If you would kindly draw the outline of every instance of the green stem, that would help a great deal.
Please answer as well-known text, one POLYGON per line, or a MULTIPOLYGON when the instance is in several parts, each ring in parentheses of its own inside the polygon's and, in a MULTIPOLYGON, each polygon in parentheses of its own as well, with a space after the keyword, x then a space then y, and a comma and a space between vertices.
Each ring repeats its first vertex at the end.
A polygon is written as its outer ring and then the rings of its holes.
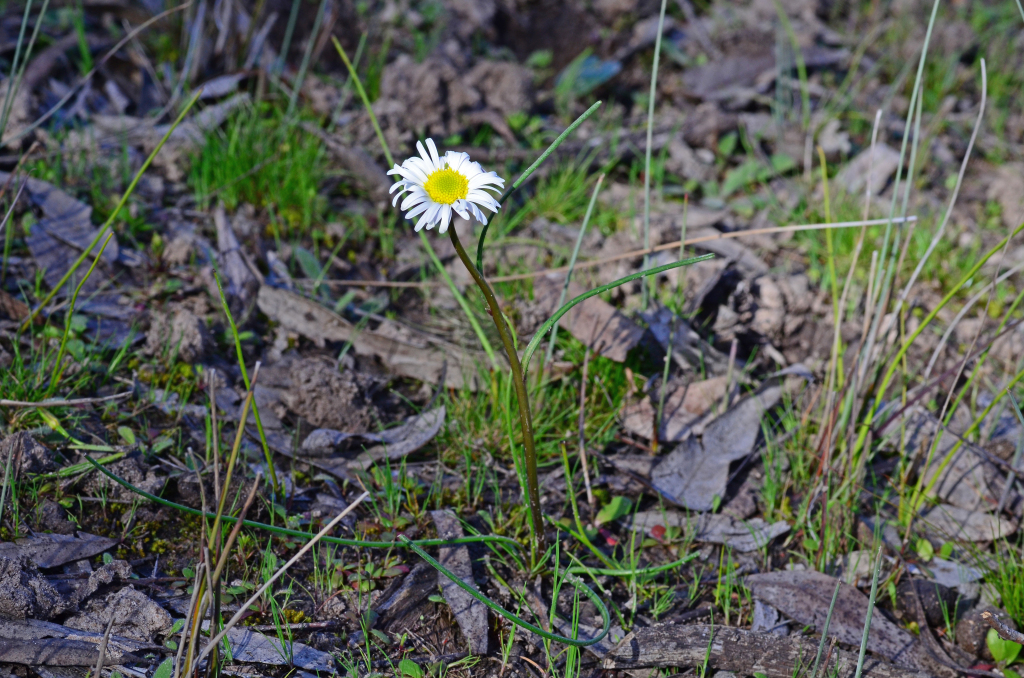
MULTIPOLYGON (((113 481, 138 495, 156 503, 205 519, 215 519, 217 514, 196 509, 172 502, 134 486, 102 466, 98 461, 86 455, 86 461, 113 481)), ((477 535, 452 539, 436 539, 418 540, 413 543, 419 546, 446 546, 475 543, 499 543, 520 551, 524 548, 514 539, 495 535, 477 535)), ((410 545, 401 541, 388 542, 348 539, 329 536, 321 537, 323 542, 344 546, 364 548, 403 548, 410 545)), ((304 539, 311 539, 315 534, 243 519, 242 526, 262 530, 282 536, 304 539)), ((239 522, 239 518, 224 514, 221 518, 221 523, 234 524, 239 522)))
POLYGON ((65 351, 70 332, 72 318, 80 291, 93 272, 107 245, 114 234, 110 232, 104 241, 97 255, 90 266, 86 274, 77 285, 70 301, 69 307, 65 315, 65 326, 61 342, 48 387, 44 399, 49 398, 53 393, 63 372, 61 364, 65 351))
POLYGON ((532 535, 531 553, 534 565, 539 554, 543 552, 545 543, 539 493, 537 469, 537 460, 531 416, 525 380, 521 363, 509 328, 505 320, 493 290, 475 266, 459 240, 456 228, 452 224, 448 230, 451 241, 457 253, 483 294, 511 365, 513 383, 517 396, 519 414, 523 435, 523 443, 527 477, 527 497, 531 515, 532 535))
MULTIPOLYGON (((251 404, 258 433, 268 469, 268 478, 270 479, 273 492, 277 495, 280 489, 273 463, 273 458, 268 445, 254 394, 254 388, 250 381, 247 370, 245 366, 244 357, 237 328, 231 312, 216 268, 214 268, 213 273, 223 310, 228 320, 235 347, 240 370, 247 392, 252 393, 251 404)), ((239 422, 239 431, 245 428, 245 417, 239 422)))

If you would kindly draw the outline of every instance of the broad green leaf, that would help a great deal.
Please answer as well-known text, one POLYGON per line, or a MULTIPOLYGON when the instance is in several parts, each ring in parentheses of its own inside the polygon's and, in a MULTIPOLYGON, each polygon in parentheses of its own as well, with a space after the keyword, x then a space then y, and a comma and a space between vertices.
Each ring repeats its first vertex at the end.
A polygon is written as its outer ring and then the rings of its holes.
POLYGON ((125 426, 119 426, 117 429, 118 433, 123 440, 129 445, 136 445, 136 438, 134 433, 129 427, 125 426))
POLYGON ((934 557, 935 553, 934 548, 928 539, 922 538, 917 541, 915 549, 917 554, 924 562, 928 562, 934 557))
POLYGON ((422 678, 423 674, 421 667, 411 660, 406 658, 400 661, 398 667, 401 674, 407 678, 422 678))
POLYGON ((989 629, 986 638, 987 645, 994 659, 1006 665, 1012 664, 1018 656, 1022 648, 1021 644, 1001 638, 995 629, 989 629))
POLYGON ((175 657, 168 657, 158 666, 153 674, 152 678, 171 678, 174 661, 175 657))
POLYGON ((595 524, 599 525, 613 521, 623 517, 629 514, 632 508, 632 503, 630 499, 620 496, 613 496, 609 502, 599 510, 595 520, 595 524))
POLYGON ((320 263, 314 255, 308 250, 300 246, 293 247, 293 253, 300 267, 307 278, 317 278, 320 274, 322 269, 320 263))

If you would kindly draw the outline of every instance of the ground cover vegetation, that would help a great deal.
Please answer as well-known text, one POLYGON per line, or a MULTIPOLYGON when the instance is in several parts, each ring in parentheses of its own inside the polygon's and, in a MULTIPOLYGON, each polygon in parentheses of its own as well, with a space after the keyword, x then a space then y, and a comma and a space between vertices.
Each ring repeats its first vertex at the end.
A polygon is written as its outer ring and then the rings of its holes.
POLYGON ((1015 0, 972 3, 786 0, 741 2, 216 0, 185 3, 62 3, 34 0, 0 8, 0 665, 12 675, 166 678, 189 675, 502 676, 1016 676, 1024 637, 1024 557, 1021 549, 1024 368, 1024 8, 1015 0), (473 192, 489 171, 490 199, 473 192))

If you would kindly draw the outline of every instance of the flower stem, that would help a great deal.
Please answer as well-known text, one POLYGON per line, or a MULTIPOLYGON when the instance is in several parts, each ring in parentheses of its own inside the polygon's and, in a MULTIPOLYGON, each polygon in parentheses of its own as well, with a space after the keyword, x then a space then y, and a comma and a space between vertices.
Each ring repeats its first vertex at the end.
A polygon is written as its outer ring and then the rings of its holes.
POLYGON ((520 421, 523 432, 523 443, 527 475, 527 495, 531 516, 531 530, 532 536, 531 557, 534 562, 544 551, 545 543, 540 502, 535 443, 527 391, 521 363, 512 338, 511 332, 505 321, 494 292, 473 263, 460 241, 453 223, 448 230, 454 248, 486 299, 492 319, 495 324, 511 365, 513 383, 516 391, 520 421))

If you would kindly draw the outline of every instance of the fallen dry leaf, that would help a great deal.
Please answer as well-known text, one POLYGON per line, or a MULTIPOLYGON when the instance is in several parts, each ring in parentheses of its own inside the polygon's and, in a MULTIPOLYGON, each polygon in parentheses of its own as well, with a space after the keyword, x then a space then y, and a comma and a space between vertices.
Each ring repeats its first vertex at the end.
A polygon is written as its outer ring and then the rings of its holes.
MULTIPOLYGON (((824 628, 824 624, 836 585, 836 579, 822 573, 807 571, 776 571, 746 577, 744 582, 754 596, 763 600, 803 625, 813 626, 820 633, 824 628)), ((936 667, 914 636, 887 619, 884 615, 877 611, 872 616, 867 648, 896 664, 918 670, 938 671, 941 667, 936 667)), ((867 596, 851 586, 842 583, 828 631, 830 636, 835 636, 840 642, 852 645, 860 645, 868 606, 867 596)), ((949 674, 947 669, 937 675, 949 674)))
POLYGON ((318 346, 323 346, 326 341, 338 342, 351 341, 353 349, 358 355, 377 357, 394 374, 437 384, 443 375, 447 387, 477 390, 480 380, 476 377, 477 371, 488 363, 483 353, 470 352, 440 339, 433 338, 425 340, 426 346, 418 346, 366 330, 358 331, 345 319, 328 309, 293 292, 264 285, 260 289, 257 301, 260 310, 288 330, 308 338, 318 346))
MULTIPOLYGON (((666 395, 662 419, 658 433, 658 440, 662 442, 678 442, 689 432, 691 426, 709 412, 715 404, 723 402, 727 381, 725 375, 680 386, 666 395)), ((653 437, 654 422, 657 417, 657 406, 649 395, 638 402, 625 406, 621 414, 623 427, 629 432, 649 440, 653 437)), ((656 394, 656 398, 660 401, 660 394, 656 394)))
POLYGON ((760 391, 740 401, 705 427, 702 442, 691 436, 678 445, 651 470, 651 480, 654 487, 673 503, 697 511, 709 511, 714 507, 715 497, 724 497, 728 478, 730 463, 750 454, 761 430, 761 419, 764 413, 780 401, 783 391, 782 384, 772 383, 760 391))
MULTIPOLYGON (((487 654, 489 645, 488 615, 486 607, 446 577, 438 575, 438 580, 445 598, 461 630, 469 645, 469 650, 472 654, 482 656, 487 654)), ((468 548, 464 545, 439 548, 438 561, 462 580, 475 588, 471 563, 468 548)), ((447 510, 436 510, 430 512, 440 539, 452 539, 464 536, 461 525, 455 514, 447 510)))
POLYGON ((655 527, 676 527, 694 535, 694 540, 698 542, 723 544, 741 552, 749 552, 763 548, 773 539, 789 531, 790 527, 784 520, 770 524, 759 518, 741 521, 724 514, 714 514, 708 513, 689 516, 677 511, 640 511, 634 516, 632 524, 635 529, 643 529, 650 535, 655 527))
POLYGON ((80 531, 77 536, 54 534, 37 534, 12 541, 0 543, 0 556, 15 559, 26 558, 38 567, 44 569, 56 567, 75 561, 93 557, 117 545, 117 539, 101 537, 80 531))
MULTIPOLYGON (((728 626, 702 625, 668 625, 637 628, 623 639, 602 662, 604 669, 629 669, 695 666, 704 666, 719 671, 732 671, 742 676, 759 672, 770 678, 793 678, 817 653, 818 641, 797 636, 783 637, 774 634, 758 633, 728 626)), ((905 670, 869 656, 864 664, 862 678, 926 678, 926 673, 905 670)), ((857 653, 835 650, 824 674, 841 678, 852 678, 856 673, 857 653)))
MULTIPOLYGON (((598 297, 593 297, 583 302, 564 315, 559 322, 560 327, 568 331, 577 339, 588 346, 597 354, 618 362, 624 362, 629 351, 638 344, 643 334, 644 330, 608 303, 598 297)), ((558 302, 565 280, 564 274, 549 274, 538 278, 534 281, 534 298, 540 314, 548 318, 558 310, 558 302)), ((573 281, 569 288, 564 303, 588 291, 573 281)))

